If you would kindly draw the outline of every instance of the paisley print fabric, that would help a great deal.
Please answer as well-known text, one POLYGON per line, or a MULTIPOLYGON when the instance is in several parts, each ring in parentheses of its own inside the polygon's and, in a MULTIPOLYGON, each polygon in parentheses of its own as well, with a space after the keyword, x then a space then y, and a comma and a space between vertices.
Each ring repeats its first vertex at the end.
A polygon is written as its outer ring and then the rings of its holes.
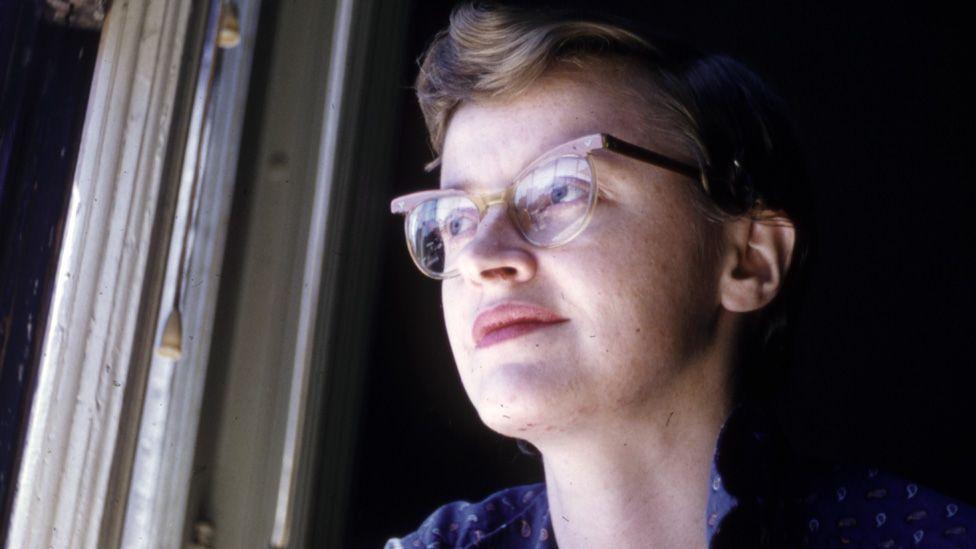
MULTIPOLYGON (((739 405, 724 423, 717 441, 710 479, 710 495, 704 517, 708 546, 713 549, 734 548, 804 548, 976 548, 976 507, 874 467, 828 464, 801 459, 791 454, 781 432, 771 425, 761 407, 739 405)), ((439 507, 412 534, 388 540, 385 549, 492 548, 556 549, 552 526, 551 518, 544 483, 505 488, 476 503, 461 501, 439 507)))

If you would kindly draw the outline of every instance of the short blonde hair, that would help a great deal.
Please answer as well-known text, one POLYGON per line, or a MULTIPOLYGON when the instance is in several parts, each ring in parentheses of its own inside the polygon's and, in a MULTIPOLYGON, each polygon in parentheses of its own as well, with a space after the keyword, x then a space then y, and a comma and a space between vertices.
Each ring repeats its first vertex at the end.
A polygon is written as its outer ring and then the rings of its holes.
POLYGON ((435 157, 427 169, 437 167, 451 115, 465 102, 516 96, 564 61, 582 67, 591 62, 624 61, 634 72, 634 81, 646 79, 650 86, 641 86, 650 112, 660 113, 673 127, 666 130, 680 137, 705 174, 696 196, 700 209, 714 222, 759 212, 772 212, 791 220, 797 233, 790 267, 778 296, 752 319, 756 327, 743 339, 739 358, 747 365, 737 371, 737 390, 768 392, 792 355, 792 330, 799 305, 800 286, 805 285, 808 257, 812 248, 813 200, 800 144, 786 105, 754 72, 728 56, 708 54, 673 40, 653 38, 623 22, 578 15, 568 11, 518 8, 481 2, 467 2, 453 9, 448 27, 437 34, 422 57, 415 87, 435 157))
MULTIPOLYGON (((581 61, 585 57, 612 49, 619 54, 629 50, 635 53, 653 51, 653 46, 638 35, 620 27, 596 21, 545 19, 541 13, 534 18, 527 18, 519 10, 495 8, 489 5, 462 4, 452 12, 449 27, 439 32, 424 55, 416 81, 417 94, 435 154, 441 154, 447 125, 452 114, 462 102, 481 99, 513 97, 534 83, 558 61, 581 61)), ((431 167, 439 162, 435 158, 431 167)))

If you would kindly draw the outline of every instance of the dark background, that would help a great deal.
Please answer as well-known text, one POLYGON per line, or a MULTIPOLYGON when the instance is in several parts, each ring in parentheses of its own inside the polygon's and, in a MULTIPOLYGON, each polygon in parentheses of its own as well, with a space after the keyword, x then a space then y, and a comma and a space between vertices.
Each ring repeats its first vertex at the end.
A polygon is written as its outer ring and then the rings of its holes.
MULTIPOLYGON (((871 463, 965 500, 976 503, 976 477, 971 475, 976 361, 972 353, 974 290, 973 180, 967 154, 973 145, 973 119, 968 83, 973 64, 963 41, 963 15, 917 5, 828 5, 806 2, 627 2, 603 0, 600 9, 642 20, 654 29, 678 36, 703 48, 733 54, 763 76, 790 102, 804 139, 816 188, 818 255, 800 323, 795 366, 786 390, 791 404, 781 412, 794 445, 803 453, 830 459, 871 463)), ((454 367, 443 322, 439 283, 420 276, 406 254, 400 217, 389 216, 383 277, 362 420, 347 537, 349 547, 380 547, 388 537, 413 531, 437 506, 458 499, 478 500, 506 486, 542 480, 540 463, 482 425, 464 393, 454 367)), ((436 174, 424 174, 422 167, 431 158, 420 113, 410 88, 417 69, 416 60, 436 30, 445 26, 452 1, 414 1, 402 67, 401 130, 393 195, 437 186, 436 174)))

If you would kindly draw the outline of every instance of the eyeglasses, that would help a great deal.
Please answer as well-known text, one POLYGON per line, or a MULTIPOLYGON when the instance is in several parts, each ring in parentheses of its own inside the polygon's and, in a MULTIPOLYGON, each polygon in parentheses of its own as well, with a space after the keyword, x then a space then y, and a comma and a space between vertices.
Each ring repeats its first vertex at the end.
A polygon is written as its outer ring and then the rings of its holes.
POLYGON ((476 194, 457 189, 444 189, 418 192, 395 198, 391 204, 391 213, 405 214, 405 230, 408 249, 413 260, 422 273, 434 279, 447 279, 459 274, 457 260, 461 252, 474 236, 489 207, 499 203, 505 204, 508 215, 525 239, 537 247, 548 248, 564 245, 580 234, 587 226, 593 213, 599 192, 592 152, 606 150, 661 167, 701 181, 704 174, 697 168, 606 134, 594 134, 579 138, 548 151, 520 172, 509 187, 492 193, 476 194))

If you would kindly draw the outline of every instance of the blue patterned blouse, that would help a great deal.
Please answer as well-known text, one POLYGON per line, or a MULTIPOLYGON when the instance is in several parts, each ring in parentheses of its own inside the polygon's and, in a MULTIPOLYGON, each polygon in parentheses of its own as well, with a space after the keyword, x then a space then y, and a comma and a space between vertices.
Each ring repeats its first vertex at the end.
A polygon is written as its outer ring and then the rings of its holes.
MULTIPOLYGON (((739 406, 729 415, 720 432, 712 465, 711 490, 705 516, 706 531, 710 549, 770 547, 779 548, 815 547, 902 548, 976 548, 976 507, 873 467, 827 466, 791 455, 781 433, 767 424, 759 408, 739 406)), ((442 506, 426 519, 414 533, 387 541, 386 549, 455 547, 556 549, 551 521, 568 519, 550 516, 544 483, 506 488, 477 503, 459 501, 442 506)))

